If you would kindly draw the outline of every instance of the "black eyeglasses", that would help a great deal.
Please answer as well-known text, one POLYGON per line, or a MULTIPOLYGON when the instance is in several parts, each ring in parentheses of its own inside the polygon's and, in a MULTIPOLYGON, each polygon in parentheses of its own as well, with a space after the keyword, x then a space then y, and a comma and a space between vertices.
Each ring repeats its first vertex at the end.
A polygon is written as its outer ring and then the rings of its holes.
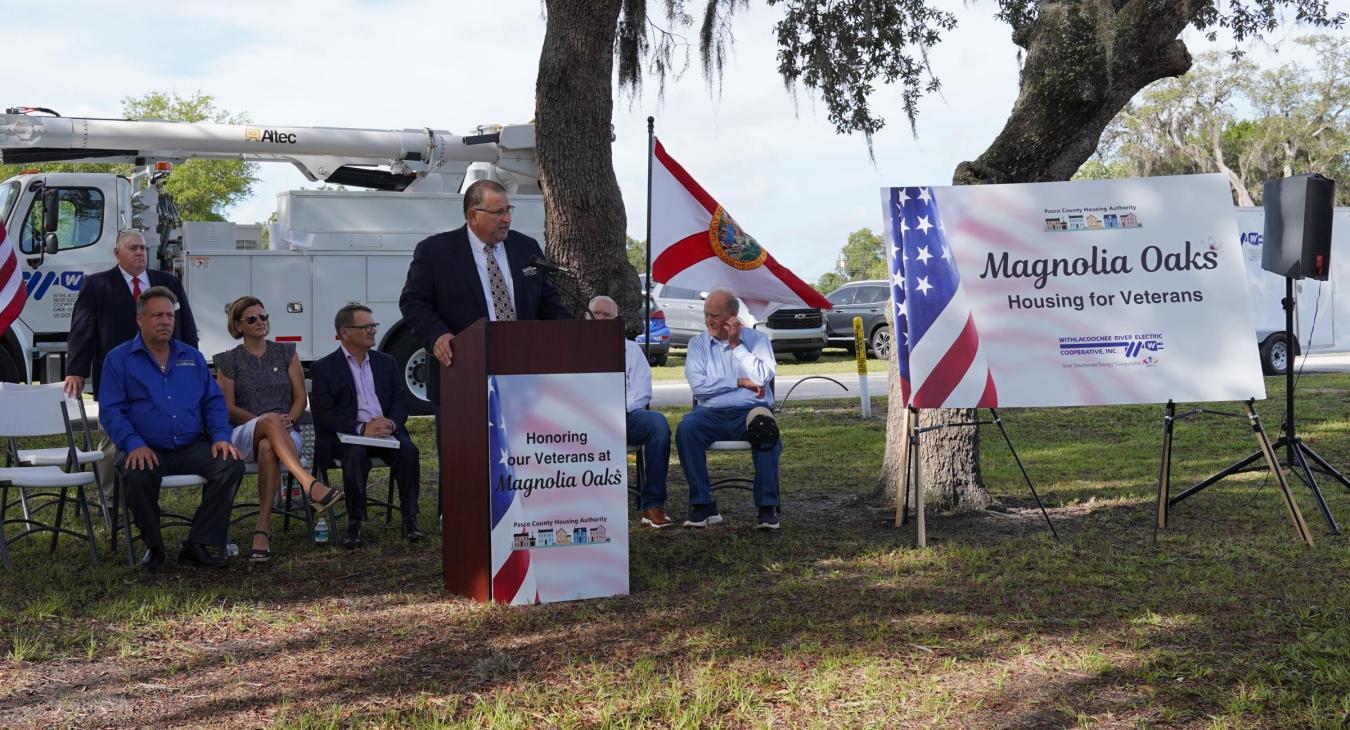
POLYGON ((495 210, 491 210, 482 208, 472 208, 472 210, 482 212, 497 217, 513 213, 516 207, 513 205, 509 205, 503 208, 495 210))
POLYGON ((265 313, 261 314, 251 315, 241 318, 241 320, 250 325, 256 324, 259 321, 265 322, 269 321, 269 315, 265 313))
POLYGON ((371 324, 359 325, 348 325, 344 326, 344 329, 362 329, 368 332, 372 332, 379 327, 379 323, 369 323, 371 324))

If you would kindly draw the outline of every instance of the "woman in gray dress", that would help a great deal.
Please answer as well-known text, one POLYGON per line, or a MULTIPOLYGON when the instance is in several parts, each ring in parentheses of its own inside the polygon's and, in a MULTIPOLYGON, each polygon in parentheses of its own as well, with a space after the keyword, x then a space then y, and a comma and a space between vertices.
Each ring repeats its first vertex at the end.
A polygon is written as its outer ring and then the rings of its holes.
POLYGON ((259 511, 249 559, 256 562, 270 560, 270 525, 271 509, 280 485, 281 464, 299 481, 317 513, 322 513, 344 497, 342 491, 322 484, 302 464, 299 457, 302 442, 295 424, 305 409, 307 401, 303 372, 294 345, 268 340, 269 318, 260 300, 246 295, 229 306, 227 328, 231 336, 242 341, 236 348, 216 355, 217 381, 227 403, 231 423, 235 425, 231 439, 244 461, 255 460, 258 464, 259 511))

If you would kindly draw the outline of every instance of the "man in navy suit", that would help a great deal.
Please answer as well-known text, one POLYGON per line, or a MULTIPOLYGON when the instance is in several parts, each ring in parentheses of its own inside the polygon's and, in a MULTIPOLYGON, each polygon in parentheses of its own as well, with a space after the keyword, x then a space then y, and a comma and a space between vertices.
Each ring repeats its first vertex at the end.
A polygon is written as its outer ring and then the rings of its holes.
POLYGON ((335 457, 341 461, 348 512, 348 527, 340 544, 351 549, 361 544, 361 525, 366 517, 367 497, 367 479, 374 456, 391 465, 391 478, 398 483, 403 537, 412 543, 425 537, 418 527, 418 506, 420 471, 420 455, 406 428, 408 413, 399 389, 397 368, 393 356, 374 350, 376 327, 370 308, 360 304, 348 304, 340 309, 335 318, 335 326, 341 345, 334 352, 318 360, 311 365, 312 390, 310 402, 315 424, 315 471, 325 471, 335 457), (397 449, 342 443, 337 434, 395 438, 399 443, 397 449))
POLYGON ((109 351, 139 334, 137 323, 137 296, 154 286, 167 287, 177 298, 173 338, 195 349, 198 344, 198 332, 185 292, 178 277, 166 272, 147 270, 148 250, 141 231, 125 230, 118 233, 113 252, 118 264, 108 270, 85 277, 73 309, 68 339, 65 388, 69 397, 78 397, 91 375, 93 392, 97 400, 102 364, 109 351))
MULTIPOLYGON (((148 251, 142 232, 135 230, 123 230, 118 233, 113 250, 117 265, 107 270, 85 277, 73 309, 68 337, 68 352, 66 360, 64 388, 68 397, 79 398, 88 380, 96 401, 99 397, 101 374, 106 355, 114 348, 140 335, 137 323, 137 300, 141 293, 155 286, 168 288, 177 298, 172 338, 194 349, 198 347, 198 332, 187 296, 179 279, 171 273, 147 269, 148 251)), ((117 458, 117 448, 105 432, 99 447, 106 457, 98 466, 100 489, 112 484, 113 469, 117 458)))
POLYGON ((556 289, 548 279, 548 272, 531 264, 531 258, 542 257, 542 250, 536 240, 510 229, 512 208, 504 187, 493 180, 479 180, 468 186, 463 201, 466 226, 434 235, 418 243, 399 302, 402 315, 410 323, 432 357, 428 358, 428 396, 439 414, 439 367, 452 365, 454 336, 482 317, 495 320, 571 319, 556 289))

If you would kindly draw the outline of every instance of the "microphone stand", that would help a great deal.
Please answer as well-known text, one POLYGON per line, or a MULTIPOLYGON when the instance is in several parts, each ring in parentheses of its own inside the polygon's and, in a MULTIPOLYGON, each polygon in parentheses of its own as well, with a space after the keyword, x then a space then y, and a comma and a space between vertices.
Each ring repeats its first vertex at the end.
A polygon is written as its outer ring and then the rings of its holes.
POLYGON ((530 263, 543 271, 545 276, 554 275, 551 280, 553 284, 564 296, 565 300, 569 298, 576 303, 574 307, 569 307, 569 311, 574 319, 582 319, 587 303, 580 294, 579 288, 569 285, 568 278, 575 280, 575 276, 571 271, 536 261, 530 263), (563 273, 567 276, 556 276, 563 273))

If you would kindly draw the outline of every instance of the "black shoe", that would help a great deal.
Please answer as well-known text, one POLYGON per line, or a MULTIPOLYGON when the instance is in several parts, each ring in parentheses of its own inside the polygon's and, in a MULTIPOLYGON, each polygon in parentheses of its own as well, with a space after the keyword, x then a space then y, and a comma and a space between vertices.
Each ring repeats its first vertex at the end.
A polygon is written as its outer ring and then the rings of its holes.
POLYGON ((780 523, 777 512, 777 506, 765 506, 758 509, 758 521, 756 529, 763 530, 776 530, 780 528, 780 523))
POLYGON ((416 523, 404 524, 402 528, 402 533, 403 537, 407 542, 416 543, 425 538, 425 533, 421 532, 416 523))
POLYGON ((140 569, 150 573, 158 572, 164 568, 166 561, 166 552, 162 546, 148 548, 144 554, 140 562, 140 569))
POLYGON ((214 555, 208 551, 206 545, 184 542, 178 554, 178 562, 205 568, 216 569, 228 567, 228 559, 220 556, 214 555))
POLYGON ((361 536, 361 521, 353 521, 349 523, 345 532, 339 543, 343 548, 353 549, 363 544, 361 536))
POLYGON ((701 528, 722 523, 724 520, 715 504, 709 505, 691 505, 687 519, 683 524, 684 527, 692 527, 701 528))

